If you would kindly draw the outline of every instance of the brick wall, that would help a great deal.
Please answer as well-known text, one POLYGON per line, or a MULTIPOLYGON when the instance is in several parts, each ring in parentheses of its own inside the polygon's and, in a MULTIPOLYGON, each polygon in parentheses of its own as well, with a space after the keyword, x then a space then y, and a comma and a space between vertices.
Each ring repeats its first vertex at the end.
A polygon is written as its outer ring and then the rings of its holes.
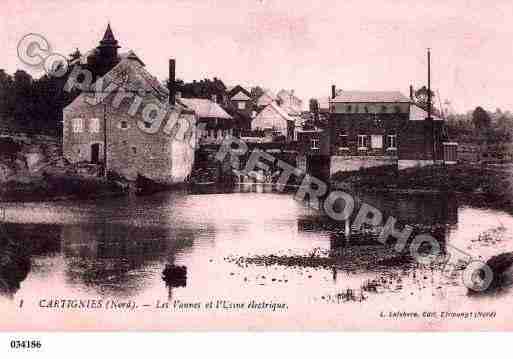
POLYGON ((408 121, 408 113, 388 114, 370 114, 362 113, 344 114, 332 113, 330 117, 331 145, 331 153, 336 155, 359 156, 395 156, 397 151, 389 149, 390 145, 388 135, 396 135, 397 141, 400 141, 400 133, 402 129, 408 121), (368 136, 367 140, 368 145, 365 151, 360 150, 358 144, 358 135, 364 135, 368 136), (372 148, 371 137, 373 135, 382 136, 382 148, 372 148))
POLYGON ((433 151, 435 148, 436 154, 436 159, 443 159, 443 141, 441 134, 443 123, 442 121, 425 121, 408 121, 407 125, 403 128, 398 141, 398 155, 400 160, 433 160, 433 151), (433 146, 433 138, 436 138, 436 147, 433 146))
POLYGON ((397 158, 393 157, 375 156, 332 156, 330 163, 330 175, 340 171, 343 172, 357 171, 363 168, 367 168, 376 167, 396 165, 397 163, 397 158))

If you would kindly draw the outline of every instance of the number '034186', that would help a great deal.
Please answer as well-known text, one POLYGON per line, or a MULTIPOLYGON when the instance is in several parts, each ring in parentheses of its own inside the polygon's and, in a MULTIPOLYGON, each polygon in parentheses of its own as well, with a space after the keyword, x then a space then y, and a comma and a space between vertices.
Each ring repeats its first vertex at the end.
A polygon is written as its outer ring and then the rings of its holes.
POLYGON ((12 349, 40 349, 42 346, 41 342, 38 340, 11 340, 10 345, 12 349))

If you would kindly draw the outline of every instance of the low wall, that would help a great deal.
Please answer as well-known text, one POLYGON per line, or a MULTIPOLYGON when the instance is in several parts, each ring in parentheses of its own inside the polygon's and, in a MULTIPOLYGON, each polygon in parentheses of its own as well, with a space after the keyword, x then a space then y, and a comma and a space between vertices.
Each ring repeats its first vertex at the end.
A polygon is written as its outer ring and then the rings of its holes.
POLYGON ((408 168, 417 167, 422 167, 430 165, 434 165, 432 160, 399 160, 398 163, 398 169, 400 170, 408 168))
POLYGON ((363 168, 377 167, 386 166, 397 165, 397 158, 393 157, 375 156, 331 156, 330 167, 330 175, 340 171, 345 172, 353 171, 357 171, 363 168))

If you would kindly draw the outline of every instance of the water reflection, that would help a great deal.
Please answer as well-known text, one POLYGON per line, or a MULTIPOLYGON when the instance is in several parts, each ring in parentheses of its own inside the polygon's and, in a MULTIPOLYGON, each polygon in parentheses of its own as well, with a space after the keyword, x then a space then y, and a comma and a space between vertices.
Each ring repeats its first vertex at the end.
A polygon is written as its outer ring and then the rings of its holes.
POLYGON ((3 236, 0 236, 0 295, 11 297, 19 290, 21 281, 25 280, 31 268, 30 258, 26 250, 20 245, 14 242, 7 237, 3 236))
MULTIPOLYGON (((375 301, 377 306, 409 300, 425 301, 430 306, 443 306, 448 297, 466 295, 466 290, 456 278, 442 278, 434 269, 418 267, 407 254, 395 252, 392 247, 364 241, 353 233, 349 222, 336 222, 294 200, 290 194, 248 189, 242 189, 242 193, 224 193, 218 189, 211 188, 191 193, 169 194, 133 199, 122 199, 94 202, 7 205, 6 210, 9 223, 6 227, 10 238, 24 248, 24 258, 31 259, 26 275, 17 277, 18 284, 10 288, 11 297, 33 298, 42 294, 78 298, 89 298, 99 296, 134 298, 146 302, 168 298, 190 301, 220 297, 243 301, 254 298, 279 299, 305 314, 312 302, 353 301, 375 301), (352 234, 342 242, 337 233, 352 234)), ((450 244, 474 253, 485 253, 488 259, 496 251, 512 251, 513 217, 493 211, 488 212, 467 207, 459 208, 457 198, 432 195, 405 196, 379 193, 359 195, 358 203, 365 202, 383 210, 385 218, 392 215, 402 224, 409 224, 434 235, 443 250, 450 244), (481 232, 497 226, 496 218, 501 218, 506 229, 498 243, 487 240, 471 242, 481 232)))
POLYGON ((50 256, 60 252, 60 247, 59 226, 51 225, 33 225, 7 224, 3 223, 0 232, 0 294, 11 297, 20 289, 21 284, 27 277, 29 273, 33 268, 31 258, 38 256, 50 256))
POLYGON ((191 230, 161 227, 141 227, 123 224, 103 222, 78 226, 63 226, 62 231, 63 254, 66 260, 66 278, 70 284, 83 286, 103 295, 130 297, 145 289, 151 281, 153 273, 147 269, 157 266, 161 262, 173 263, 177 253, 194 244, 194 232, 191 230))

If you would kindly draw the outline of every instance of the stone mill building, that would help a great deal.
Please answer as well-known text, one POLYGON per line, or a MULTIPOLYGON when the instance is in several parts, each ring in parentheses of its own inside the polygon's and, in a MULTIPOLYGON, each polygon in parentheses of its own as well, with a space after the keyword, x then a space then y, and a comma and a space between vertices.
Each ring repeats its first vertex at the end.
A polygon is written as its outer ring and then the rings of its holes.
MULTIPOLYGON (((170 184, 184 181, 190 174, 194 160, 194 149, 196 144, 195 133, 197 114, 183 104, 176 102, 174 88, 166 88, 146 70, 144 62, 132 51, 122 53, 118 52, 119 46, 109 25, 98 47, 83 55, 79 55, 70 63, 71 73, 67 86, 73 86, 90 79, 90 85, 81 87, 82 93, 63 110, 63 154, 71 163, 82 162, 101 164, 110 172, 114 172, 132 180, 140 174, 155 181, 170 184)), ((169 60, 169 75, 173 85, 175 76, 175 60, 169 60)))

